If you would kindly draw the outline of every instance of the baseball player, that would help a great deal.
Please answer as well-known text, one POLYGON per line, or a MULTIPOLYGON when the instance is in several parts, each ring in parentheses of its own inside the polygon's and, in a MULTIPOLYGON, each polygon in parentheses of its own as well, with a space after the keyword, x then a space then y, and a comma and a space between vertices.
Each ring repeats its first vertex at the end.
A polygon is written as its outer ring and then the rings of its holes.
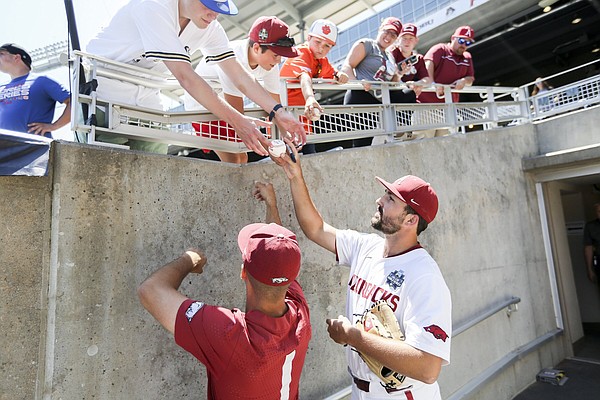
MULTIPOLYGON (((301 256, 295 233, 275 223, 246 225, 238 234, 238 243, 243 259, 241 277, 246 287, 245 311, 209 305, 201 301, 189 299, 177 290, 188 273, 202 273, 207 260, 203 252, 195 249, 186 251, 182 256, 156 271, 140 285, 138 292, 142 305, 174 336, 176 343, 190 353, 206 366, 208 378, 207 399, 298 399, 300 376, 311 335, 311 329, 308 306, 302 289, 296 280, 300 268, 301 256)), ((270 202, 274 197, 265 196, 264 200, 267 205, 267 217, 275 204, 270 202)))
MULTIPOLYGON (((267 155, 268 140, 262 135, 257 126, 269 126, 266 122, 242 115, 217 95, 205 81, 193 70, 189 55, 199 49, 209 62, 216 62, 242 92, 269 113, 269 119, 275 122, 299 144, 303 144, 307 138, 301 123, 270 96, 237 61, 234 52, 230 49, 227 35, 217 19, 218 14, 237 15, 237 8, 232 0, 130 0, 116 14, 105 29, 88 43, 87 52, 110 59, 159 72, 171 72, 185 90, 207 109, 230 124, 247 147, 261 155, 267 155)), ((158 89, 152 89, 113 79, 99 78, 97 92, 100 99, 158 109, 162 109, 158 89)), ((162 144, 134 141, 129 140, 130 148, 166 153, 167 146, 162 144)))
MULTIPOLYGON (((279 87, 279 66, 282 56, 292 58, 297 56, 298 52, 294 46, 294 39, 289 36, 289 26, 275 16, 262 16, 255 21, 251 28, 247 39, 231 41, 230 45, 237 59, 247 72, 251 74, 254 78, 261 81, 264 88, 276 102, 280 104, 279 87)), ((244 113, 244 96, 241 90, 237 88, 233 80, 223 69, 219 68, 220 63, 210 62, 204 57, 195 69, 197 74, 203 77, 217 77, 221 85, 225 100, 240 113, 244 113)), ((234 130, 229 127, 225 121, 214 121, 209 124, 193 124, 197 129, 202 131, 203 136, 212 137, 227 140, 238 140, 234 130)), ((215 150, 221 161, 242 164, 248 161, 248 153, 232 153, 215 150)), ((184 97, 186 110, 195 110, 200 109, 201 105, 186 93, 184 97)))
MULTIPOLYGON (((311 127, 308 121, 318 119, 323 111, 315 96, 312 84, 312 78, 334 79, 341 84, 348 82, 348 75, 335 69, 329 62, 327 55, 331 49, 336 44, 338 33, 337 27, 333 22, 323 19, 318 19, 313 22, 308 33, 308 40, 297 48, 300 55, 295 58, 288 58, 282 66, 280 76, 284 78, 298 78, 301 89, 288 89, 288 105, 305 107, 304 116, 305 130, 310 131, 311 127)), ((315 153, 315 144, 308 144, 303 147, 303 154, 315 153)))
POLYGON ((438 198, 432 187, 417 176, 407 175, 391 183, 376 177, 386 190, 376 201, 376 211, 371 220, 372 227, 381 232, 384 236, 337 229, 323 221, 310 196, 303 176, 299 157, 295 148, 291 146, 296 158, 295 163, 286 155, 274 159, 284 170, 289 179, 297 218, 301 228, 309 239, 335 254, 340 264, 350 265, 350 276, 347 288, 346 316, 327 320, 329 336, 336 342, 347 346, 347 359, 353 382, 352 399, 441 399, 437 380, 441 367, 449 363, 451 336, 451 299, 449 291, 436 262, 419 243, 417 237, 435 218, 438 208, 438 198), (394 312, 405 340, 394 340, 365 332, 356 326, 357 319, 378 300, 385 300, 394 312), (366 355, 405 377, 400 387, 387 388, 364 362, 360 354, 366 355))

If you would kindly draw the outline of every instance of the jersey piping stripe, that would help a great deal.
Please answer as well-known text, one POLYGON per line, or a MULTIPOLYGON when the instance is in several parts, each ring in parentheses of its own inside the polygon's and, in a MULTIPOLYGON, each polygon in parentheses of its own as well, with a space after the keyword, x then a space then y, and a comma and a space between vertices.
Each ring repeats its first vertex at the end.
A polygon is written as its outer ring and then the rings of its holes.
POLYGON ((158 58, 164 60, 184 61, 191 62, 191 60, 189 56, 184 54, 176 53, 169 53, 165 52, 151 51, 152 52, 147 52, 143 55, 147 58, 158 58))
POLYGON ((292 367, 293 361, 295 357, 296 352, 295 350, 286 356, 282 370, 282 384, 280 392, 280 400, 289 400, 290 396, 290 385, 292 381, 292 367))
POLYGON ((467 68, 470 64, 470 62, 466 59, 462 61, 459 61, 455 59, 451 56, 443 56, 440 58, 450 61, 456 65, 459 66, 467 66, 467 68))
POLYGON ((233 51, 229 51, 218 55, 210 56, 206 56, 205 59, 207 63, 212 62, 219 62, 225 60, 229 58, 235 57, 235 55, 233 51))

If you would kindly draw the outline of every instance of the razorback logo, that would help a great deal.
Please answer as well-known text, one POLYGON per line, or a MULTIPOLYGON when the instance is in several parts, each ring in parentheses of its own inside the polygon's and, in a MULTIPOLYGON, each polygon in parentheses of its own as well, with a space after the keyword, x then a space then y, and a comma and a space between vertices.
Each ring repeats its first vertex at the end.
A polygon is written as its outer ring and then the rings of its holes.
POLYGON ((324 25, 323 24, 322 31, 325 35, 329 35, 327 34, 331 33, 331 29, 329 25, 324 25))
POLYGON ((445 342, 448 337, 448 336, 444 330, 438 326, 434 324, 426 327, 424 327, 424 330, 430 333, 437 339, 441 340, 445 342))

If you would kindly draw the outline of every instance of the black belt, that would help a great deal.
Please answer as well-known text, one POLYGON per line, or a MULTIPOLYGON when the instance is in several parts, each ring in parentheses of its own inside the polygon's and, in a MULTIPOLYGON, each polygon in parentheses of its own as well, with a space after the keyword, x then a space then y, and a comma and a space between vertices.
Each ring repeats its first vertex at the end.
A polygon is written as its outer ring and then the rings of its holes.
MULTIPOLYGON (((369 392, 370 384, 370 383, 371 382, 362 380, 353 376, 352 375, 353 381, 359 390, 361 390, 365 392, 369 392)), ((391 393, 405 390, 408 388, 388 388, 382 385, 387 392, 387 393, 391 393)))

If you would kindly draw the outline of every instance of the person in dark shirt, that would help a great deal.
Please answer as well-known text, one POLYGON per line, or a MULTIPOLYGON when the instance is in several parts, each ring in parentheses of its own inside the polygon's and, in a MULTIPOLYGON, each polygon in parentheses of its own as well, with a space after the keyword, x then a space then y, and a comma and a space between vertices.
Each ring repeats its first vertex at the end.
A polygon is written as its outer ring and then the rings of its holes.
POLYGON ((587 269, 587 274, 590 281, 600 284, 598 277, 600 273, 600 203, 596 203, 594 206, 597 218, 586 223, 584 229, 584 256, 587 269))

